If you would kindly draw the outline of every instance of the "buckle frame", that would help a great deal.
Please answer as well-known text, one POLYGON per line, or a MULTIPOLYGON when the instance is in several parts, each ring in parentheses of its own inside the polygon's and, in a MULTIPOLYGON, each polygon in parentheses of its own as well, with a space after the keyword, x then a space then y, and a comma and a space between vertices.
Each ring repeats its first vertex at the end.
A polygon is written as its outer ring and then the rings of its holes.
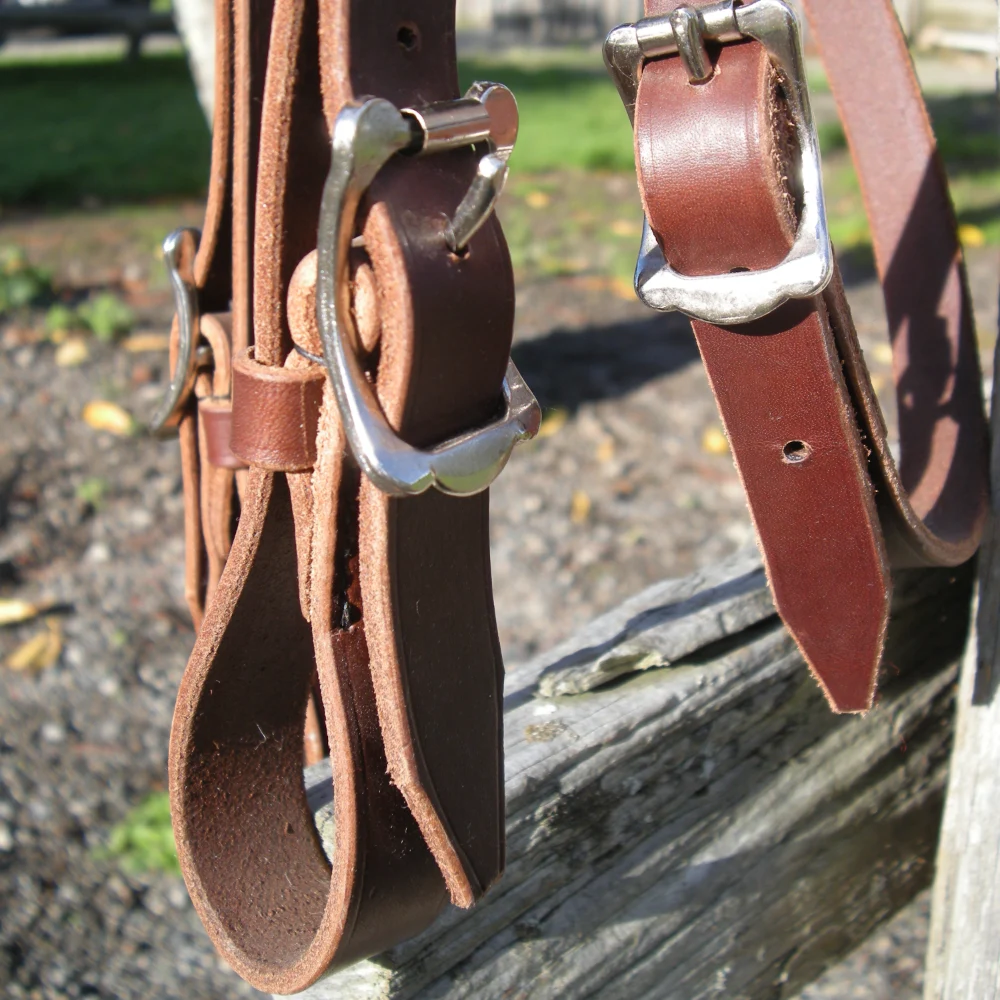
POLYGON ((757 0, 745 6, 735 6, 732 0, 700 8, 684 7, 667 15, 647 18, 612 29, 604 45, 605 62, 632 122, 640 75, 646 59, 679 53, 694 84, 704 83, 699 49, 706 39, 722 43, 750 37, 762 43, 780 76, 798 141, 803 207, 794 242, 784 261, 771 269, 701 276, 684 276, 671 268, 645 218, 634 280, 635 290, 641 301, 659 311, 679 311, 691 317, 718 325, 744 324, 762 318, 790 299, 811 298, 823 292, 833 275, 834 264, 823 195, 819 145, 809 100, 797 16, 784 0, 757 0))
POLYGON ((197 348, 199 321, 198 291, 193 276, 194 261, 201 235, 199 230, 192 228, 177 228, 166 237, 162 247, 171 287, 178 324, 178 345, 176 361, 163 399, 147 425, 150 432, 160 434, 176 428, 182 418, 193 388, 198 369, 204 362, 204 357, 197 348))
POLYGON ((469 496, 485 490, 505 466, 515 445, 536 435, 541 419, 540 407, 511 360, 502 386, 506 409, 502 418, 423 451, 406 443, 392 429, 358 360, 358 337, 351 318, 348 258, 359 201, 382 166, 396 153, 425 153, 487 141, 493 149, 481 159, 479 170, 456 215, 445 228, 445 240, 453 251, 463 246, 490 215, 506 175, 506 162, 516 134, 516 104, 511 131, 510 107, 514 99, 506 89, 494 84, 475 84, 465 99, 416 111, 399 109, 384 99, 371 98, 347 104, 337 117, 333 133, 331 166, 323 192, 319 221, 316 308, 324 358, 349 447, 362 470, 379 489, 392 496, 417 495, 432 487, 452 496, 469 496), (491 95, 502 113, 493 113, 483 95, 491 95))

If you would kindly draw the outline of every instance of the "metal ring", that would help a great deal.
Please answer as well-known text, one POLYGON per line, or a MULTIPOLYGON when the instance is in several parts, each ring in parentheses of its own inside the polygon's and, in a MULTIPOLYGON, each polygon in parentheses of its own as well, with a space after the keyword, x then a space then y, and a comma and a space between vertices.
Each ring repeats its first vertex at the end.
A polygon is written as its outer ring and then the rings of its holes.
POLYGON ((184 412, 184 408, 193 388, 198 366, 198 357, 194 348, 199 324, 198 292, 193 280, 193 265, 200 238, 200 232, 192 228, 179 228, 168 235, 162 244, 173 295, 178 324, 178 347, 176 361, 165 396, 147 427, 154 433, 177 426, 184 412))

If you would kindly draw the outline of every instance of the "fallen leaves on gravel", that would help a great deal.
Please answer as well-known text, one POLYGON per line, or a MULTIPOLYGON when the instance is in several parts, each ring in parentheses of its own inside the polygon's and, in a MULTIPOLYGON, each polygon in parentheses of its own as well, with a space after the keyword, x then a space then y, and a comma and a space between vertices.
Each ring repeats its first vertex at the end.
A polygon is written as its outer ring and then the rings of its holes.
POLYGON ((85 340, 80 337, 72 337, 61 343, 55 352, 54 359, 57 365, 65 368, 76 367, 84 363, 89 357, 89 349, 85 340))
POLYGON ((130 414, 120 406, 112 402, 97 400, 86 404, 83 411, 83 420, 95 430, 106 431, 118 436, 129 436, 135 431, 135 422, 130 414))
POLYGON ((571 501, 570 516, 572 523, 577 524, 581 524, 585 522, 589 516, 592 505, 591 499, 587 493, 581 490, 578 490, 573 493, 571 501))
POLYGON ((12 625, 28 621, 43 613, 48 609, 49 605, 40 605, 21 599, 0 599, 0 626, 12 625))
POLYGON ((547 438, 557 433, 567 423, 569 415, 565 409, 555 408, 545 412, 537 434, 538 439, 547 438))
POLYGON ((154 352, 165 351, 169 349, 169 335, 164 333, 150 332, 139 332, 125 339, 121 345, 125 351, 132 353, 154 352))
POLYGON ((534 210, 546 208, 551 203, 551 199, 550 195, 543 191, 535 190, 528 193, 525 198, 526 205, 534 210))
POLYGON ((729 443, 721 427, 714 425, 707 428, 702 435, 701 447, 705 453, 713 455, 726 455, 729 451, 729 443))
POLYGON ((57 619, 51 618, 46 620, 47 629, 21 644, 6 660, 5 664, 8 669, 21 672, 36 672, 53 666, 57 661, 62 651, 63 643, 61 627, 57 619))
POLYGON ((986 243, 986 236, 982 229, 975 225, 971 224, 963 224, 958 227, 958 234, 960 242, 966 247, 971 247, 975 248, 984 246, 986 243))

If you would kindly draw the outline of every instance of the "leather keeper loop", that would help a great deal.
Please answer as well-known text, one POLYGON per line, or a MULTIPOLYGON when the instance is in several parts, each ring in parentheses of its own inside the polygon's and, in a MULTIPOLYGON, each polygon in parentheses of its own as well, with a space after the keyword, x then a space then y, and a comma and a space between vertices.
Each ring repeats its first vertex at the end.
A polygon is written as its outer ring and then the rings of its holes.
POLYGON ((253 347, 233 356, 233 393, 230 447, 233 455, 247 464, 272 471, 297 472, 310 470, 316 462, 316 436, 326 374, 322 367, 286 368, 260 364, 253 357, 253 347))
POLYGON ((232 419, 232 405, 229 399, 214 399, 210 397, 198 401, 199 418, 204 428, 208 462, 215 467, 235 470, 246 468, 247 464, 235 455, 231 449, 232 419))

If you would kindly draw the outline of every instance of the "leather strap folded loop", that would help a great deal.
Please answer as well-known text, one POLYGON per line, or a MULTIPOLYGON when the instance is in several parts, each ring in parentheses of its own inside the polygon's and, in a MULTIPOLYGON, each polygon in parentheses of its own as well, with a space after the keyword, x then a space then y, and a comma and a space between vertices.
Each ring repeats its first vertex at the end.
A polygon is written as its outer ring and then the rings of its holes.
MULTIPOLYGON (((891 566, 958 565, 976 552, 986 511, 986 430, 970 302, 947 189, 922 100, 890 0, 805 0, 864 190, 889 317, 898 403, 901 458, 898 468, 890 451, 885 425, 863 359, 838 272, 822 297, 790 302, 757 322, 723 328, 696 319, 692 324, 743 483, 779 611, 836 711, 865 711, 872 703, 891 597, 891 566)), ((691 276, 772 267, 787 254, 795 229, 794 146, 782 106, 780 82, 761 43, 748 40, 717 49, 714 75, 695 86, 678 56, 648 61, 643 68, 635 110, 636 163, 647 219, 672 267, 691 276)), ((675 0, 646 0, 646 15, 664 14, 679 5, 675 0)))
POLYGON ((311 469, 316 462, 316 436, 326 374, 324 369, 316 365, 305 368, 291 368, 260 364, 255 361, 251 347, 235 356, 233 363, 233 388, 231 450, 244 463, 273 471, 296 472, 311 469))

